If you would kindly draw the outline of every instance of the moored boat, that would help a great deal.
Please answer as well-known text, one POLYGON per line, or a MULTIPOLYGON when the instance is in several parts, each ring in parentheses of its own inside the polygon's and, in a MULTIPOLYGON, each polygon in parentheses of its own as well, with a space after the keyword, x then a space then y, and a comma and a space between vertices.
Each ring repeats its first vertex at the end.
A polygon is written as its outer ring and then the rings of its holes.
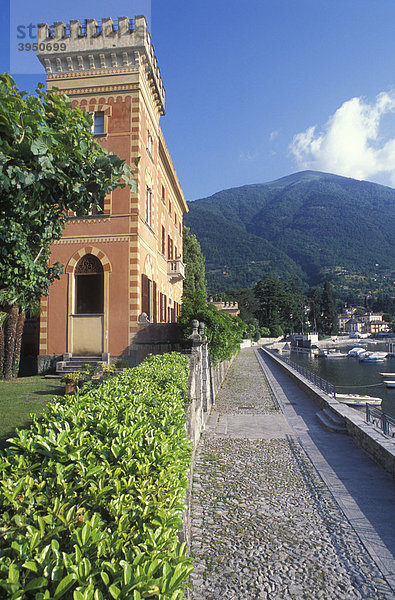
POLYGON ((339 402, 344 403, 351 406, 364 406, 365 404, 376 405, 381 405, 382 399, 378 397, 373 397, 365 395, 351 394, 340 394, 336 393, 336 398, 339 402))
POLYGON ((391 388, 395 388, 395 380, 384 380, 384 385, 385 383, 386 387, 391 388))
POLYGON ((366 349, 362 347, 358 346, 354 346, 348 353, 348 356, 351 357, 358 357, 366 352, 366 349))
POLYGON ((358 357, 360 361, 373 362, 380 362, 385 360, 388 354, 389 353, 383 352, 366 352, 358 357))
POLYGON ((391 373, 381 372, 379 374, 384 377, 391 378, 395 378, 395 373, 391 373))

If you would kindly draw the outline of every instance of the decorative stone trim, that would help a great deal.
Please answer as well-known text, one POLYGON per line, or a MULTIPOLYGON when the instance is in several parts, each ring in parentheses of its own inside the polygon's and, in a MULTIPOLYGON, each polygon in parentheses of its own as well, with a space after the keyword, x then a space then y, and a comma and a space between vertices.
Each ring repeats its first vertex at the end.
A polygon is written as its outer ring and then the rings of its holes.
POLYGON ((100 261, 102 265, 104 271, 112 272, 111 263, 105 253, 97 248, 89 246, 85 246, 87 247, 82 248, 76 252, 74 254, 70 259, 65 270, 66 273, 69 274, 74 273, 76 266, 78 262, 83 256, 87 254, 91 254, 97 257, 100 261))

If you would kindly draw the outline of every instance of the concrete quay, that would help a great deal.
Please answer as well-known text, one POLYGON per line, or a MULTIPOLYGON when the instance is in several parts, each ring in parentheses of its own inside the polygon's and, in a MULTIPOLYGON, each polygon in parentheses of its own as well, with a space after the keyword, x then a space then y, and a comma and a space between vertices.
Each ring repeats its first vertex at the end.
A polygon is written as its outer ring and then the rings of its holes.
POLYGON ((192 495, 191 550, 195 567, 192 577, 192 600, 247 600, 362 599, 387 600, 395 598, 395 548, 394 513, 395 484, 392 478, 346 435, 325 431, 314 417, 317 409, 309 396, 295 385, 276 365, 253 349, 244 349, 235 360, 220 391, 197 450, 192 495))

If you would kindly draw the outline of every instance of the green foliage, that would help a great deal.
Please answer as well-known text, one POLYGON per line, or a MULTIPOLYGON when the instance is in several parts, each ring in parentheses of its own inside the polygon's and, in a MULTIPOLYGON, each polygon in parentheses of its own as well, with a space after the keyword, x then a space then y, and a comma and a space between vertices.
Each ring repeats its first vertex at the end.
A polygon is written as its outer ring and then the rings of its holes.
POLYGON ((251 185, 221 191, 210 197, 189 203, 190 210, 183 221, 197 235, 206 258, 206 276, 210 293, 235 288, 254 286, 269 271, 281 279, 297 276, 310 286, 318 285, 329 279, 338 292, 343 291, 344 299, 355 290, 372 291, 384 286, 391 295, 395 257, 393 234, 395 227, 395 190, 375 184, 318 172, 307 171, 288 176, 270 183, 251 185))
POLYGON ((331 287, 329 283, 325 281, 322 294, 321 305, 322 314, 321 318, 322 324, 322 332, 327 335, 331 335, 333 333, 337 331, 337 313, 331 287))
POLYGON ((182 313, 179 323, 187 337, 190 333, 190 324, 193 319, 206 323, 206 335, 208 339, 210 355, 214 364, 220 361, 229 359, 239 351, 245 324, 239 319, 220 311, 213 305, 206 305, 206 293, 204 257, 200 249, 200 245, 195 236, 190 234, 189 229, 184 226, 183 235, 183 259, 186 265, 186 274, 184 282, 182 313))
POLYGON ((81 381, 82 381, 84 377, 89 375, 89 371, 83 371, 77 370, 79 371, 68 372, 70 373, 65 373, 61 379, 62 383, 73 383, 77 384, 81 381))
POLYGON ((309 301, 310 305, 309 314, 309 321, 314 332, 322 332, 322 291, 319 287, 315 287, 310 290, 309 295, 309 301))
POLYGON ((226 292, 221 294, 222 300, 233 301, 237 301, 240 312, 240 318, 247 324, 255 322, 256 314, 259 309, 259 304, 252 288, 248 288, 246 289, 231 289, 226 292))
POLYGON ((301 289, 297 283, 293 281, 281 281, 271 274, 267 274, 259 281, 255 287, 254 292, 259 304, 259 308, 257 314, 261 327, 269 328, 272 336, 277 337, 285 333, 303 330, 305 317, 304 313, 305 297, 301 289))
POLYGON ((185 273, 185 278, 183 286, 183 303, 193 306, 201 306, 205 304, 206 298, 205 263, 205 259, 201 251, 200 245, 195 235, 192 235, 187 227, 183 227, 183 260, 186 266, 185 273))
POLYGON ((134 184, 129 167, 117 156, 109 153, 94 140, 91 133, 91 117, 78 109, 73 109, 69 97, 53 92, 44 92, 42 83, 37 87, 37 95, 31 96, 19 92, 10 74, 0 75, 0 196, 1 200, 0 217, 0 289, 7 290, 10 305, 12 297, 20 304, 29 306, 47 292, 48 286, 62 272, 60 263, 48 266, 50 244, 61 237, 69 209, 81 216, 88 211, 95 193, 106 193, 120 185, 134 184))
POLYGON ((1 487, 0 589, 2 597, 17 600, 24 598, 90 600, 159 598, 165 600, 179 600, 192 567, 184 545, 178 541, 177 533, 180 526, 191 450, 186 436, 184 406, 187 399, 188 359, 177 353, 147 358, 142 365, 105 381, 100 385, 51 404, 45 416, 34 422, 30 429, 20 430, 0 457, 1 487))
POLYGON ((210 304, 205 306, 198 308, 189 315, 183 313, 183 315, 180 321, 184 329, 185 334, 190 333, 190 324, 192 319, 196 319, 200 322, 204 322, 206 327, 205 332, 208 341, 210 354, 213 364, 217 364, 218 362, 231 359, 240 349, 240 344, 243 338, 243 334, 246 328, 246 324, 238 317, 232 316, 224 312, 219 310, 214 305, 210 304))
POLYGON ((284 332, 280 325, 276 324, 274 324, 270 329, 270 333, 271 337, 280 337, 284 335, 284 332))

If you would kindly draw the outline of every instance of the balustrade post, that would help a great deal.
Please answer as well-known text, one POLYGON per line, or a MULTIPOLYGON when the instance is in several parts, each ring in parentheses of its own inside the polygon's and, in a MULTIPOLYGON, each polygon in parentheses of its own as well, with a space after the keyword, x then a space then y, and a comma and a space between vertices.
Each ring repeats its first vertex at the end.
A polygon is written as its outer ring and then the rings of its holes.
POLYGON ((385 413, 384 412, 382 416, 383 430, 384 434, 388 434, 389 432, 389 426, 387 418, 385 413))

